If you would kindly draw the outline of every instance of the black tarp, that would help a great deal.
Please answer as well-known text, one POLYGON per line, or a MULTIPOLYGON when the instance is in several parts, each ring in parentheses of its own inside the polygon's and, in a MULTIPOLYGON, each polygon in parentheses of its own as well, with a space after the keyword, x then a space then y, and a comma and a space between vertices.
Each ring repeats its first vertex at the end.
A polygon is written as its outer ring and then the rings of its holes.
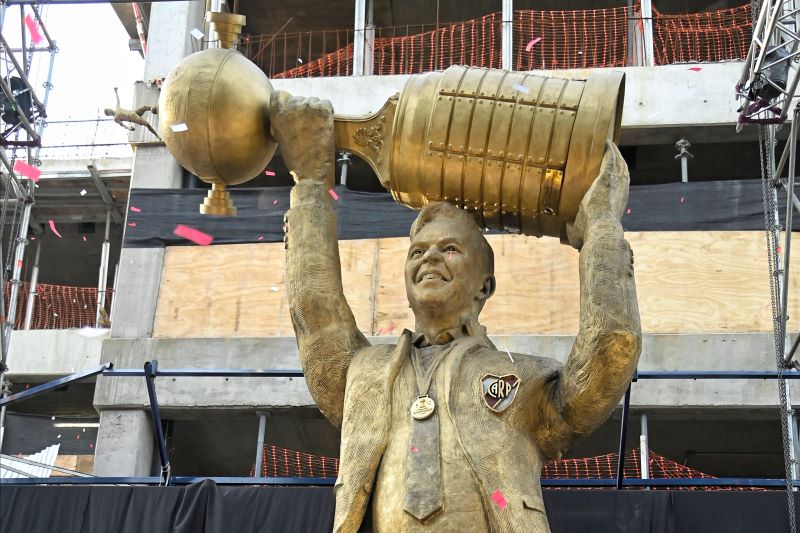
MULTIPOLYGON (((4 533, 235 533, 264 532, 293 533, 331 532, 334 504, 331 487, 287 487, 217 486, 211 480, 186 487, 66 486, 22 486, 0 485, 0 530, 4 533)), ((713 491, 577 490, 544 490, 544 499, 553 533, 783 533, 789 531, 785 491, 750 492, 713 491)))
MULTIPOLYGON (((200 189, 131 189, 130 210, 123 247, 153 247, 191 243, 173 234, 176 225, 183 224, 212 235, 216 244, 260 242, 280 242, 283 238, 283 216, 289 205, 289 187, 235 188, 230 192, 239 212, 237 217, 215 217, 200 215, 198 208, 206 193, 200 189)), ((759 180, 676 183, 631 187, 628 209, 623 217, 623 225, 627 231, 703 231, 726 230, 764 230, 761 184, 759 180)), ((339 198, 334 204, 338 218, 340 239, 357 239, 407 236, 416 212, 394 202, 388 193, 360 193, 340 186, 334 190, 339 198)))

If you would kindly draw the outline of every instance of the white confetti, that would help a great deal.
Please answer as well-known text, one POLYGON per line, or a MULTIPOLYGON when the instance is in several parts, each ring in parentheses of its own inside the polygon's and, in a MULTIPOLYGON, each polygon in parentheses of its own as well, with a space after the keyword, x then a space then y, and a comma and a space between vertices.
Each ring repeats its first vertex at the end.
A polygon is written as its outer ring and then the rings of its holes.
POLYGON ((272 292, 276 292, 278 291, 278 287, 276 286, 272 286, 271 289, 272 292))
POLYGON ((528 95, 530 89, 523 85, 519 84, 513 84, 512 87, 518 91, 528 95))
POLYGON ((171 125, 171 130, 176 133, 181 132, 188 131, 188 126, 184 123, 178 123, 180 124, 175 124, 171 125))
POLYGON ((84 196, 88 193, 86 189, 82 189, 80 192, 81 197, 82 196, 84 196))
POLYGON ((100 337, 108 334, 110 330, 107 328, 96 328, 87 326, 80 329, 78 333, 80 336, 89 338, 100 337))
POLYGON ((60 439, 61 438, 61 434, 58 434, 57 437, 57 439, 60 439))
POLYGON ((303 64, 303 60, 300 58, 297 59, 298 63, 303 64))
POLYGON ((202 40, 204 36, 204 33, 200 30, 198 28, 194 28, 190 33, 194 38, 198 40, 202 40))

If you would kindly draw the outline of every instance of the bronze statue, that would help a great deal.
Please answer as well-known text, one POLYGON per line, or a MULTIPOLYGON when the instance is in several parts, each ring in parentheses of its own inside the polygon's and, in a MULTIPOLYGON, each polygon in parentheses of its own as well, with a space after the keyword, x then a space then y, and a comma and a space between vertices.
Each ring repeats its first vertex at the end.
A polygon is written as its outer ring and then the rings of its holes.
POLYGON ((573 440, 591 432, 609 416, 631 380, 642 346, 631 253, 620 223, 628 192, 628 170, 614 143, 607 142, 599 174, 583 198, 574 221, 567 226, 567 239, 580 253, 581 326, 565 366, 539 353, 534 356, 497 350, 478 321, 480 310, 495 290, 492 250, 469 213, 445 203, 429 203, 411 227, 411 242, 405 266, 406 292, 416 320, 414 331, 404 331, 396 345, 371 345, 359 330, 343 294, 335 218, 328 192, 334 181, 334 116, 329 102, 275 92, 270 101, 271 132, 296 180, 286 221, 287 274, 290 309, 307 384, 322 413, 342 432, 340 473, 335 485, 336 505, 334 531, 416 532, 549 532, 539 479, 543 462, 559 456, 573 440))
POLYGON ((161 138, 156 130, 143 118, 143 114, 148 111, 154 114, 158 113, 157 107, 148 105, 141 106, 134 110, 123 109, 121 106, 117 87, 115 87, 116 105, 115 109, 105 108, 103 113, 107 116, 111 116, 118 125, 130 131, 135 131, 135 127, 124 124, 126 122, 141 125, 145 127, 161 142, 161 138))

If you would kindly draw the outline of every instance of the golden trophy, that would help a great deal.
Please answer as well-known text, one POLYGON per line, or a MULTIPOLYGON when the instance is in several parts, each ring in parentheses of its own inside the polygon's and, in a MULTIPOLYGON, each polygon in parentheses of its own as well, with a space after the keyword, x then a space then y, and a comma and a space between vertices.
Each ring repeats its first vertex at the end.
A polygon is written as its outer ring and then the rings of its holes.
MULTIPOLYGON (((618 142, 624 90, 624 73, 610 70, 592 73, 587 79, 570 79, 476 67, 452 66, 443 71, 412 75, 399 94, 390 98, 379 112, 367 117, 335 116, 335 146, 364 158, 398 203, 419 209, 429 202, 444 200, 475 213, 480 226, 537 236, 548 235, 566 239, 566 224, 574 220, 583 195, 597 175, 607 139, 618 142)), ((269 133, 268 107, 272 88, 264 72, 234 49, 244 16, 209 12, 209 19, 225 32, 218 40, 222 46, 189 55, 170 72, 163 85, 159 104, 161 133, 169 150, 183 166, 213 186, 200 210, 203 214, 236 215, 226 186, 245 182, 262 172, 277 148, 269 133)))

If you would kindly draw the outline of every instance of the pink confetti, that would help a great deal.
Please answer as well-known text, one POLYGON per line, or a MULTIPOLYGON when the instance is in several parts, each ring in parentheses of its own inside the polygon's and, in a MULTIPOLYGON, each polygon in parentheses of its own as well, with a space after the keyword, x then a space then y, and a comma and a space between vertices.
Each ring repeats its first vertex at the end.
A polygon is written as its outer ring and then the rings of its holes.
POLYGON ((525 52, 530 52, 533 46, 540 42, 542 38, 541 37, 537 37, 533 39, 526 45, 525 52))
POLYGON ((127 225, 130 227, 136 227, 137 225, 137 223, 135 222, 129 222, 127 225))
POLYGON ((50 219, 49 218, 48 223, 50 228, 53 233, 59 238, 63 238, 56 228, 54 220, 50 219))
POLYGON ((87 242, 87 238, 84 234, 82 237, 82 238, 84 242, 87 242))
POLYGON ((141 212, 141 209, 137 207, 133 206, 131 206, 130 209, 130 211, 135 212, 141 212))
POLYGON ((92 449, 94 448, 92 447, 94 447, 92 443, 89 443, 89 448, 92 449))
POLYGON ((410 449, 410 451, 414 453, 418 453, 419 452, 419 448, 416 446, 411 446, 410 449))
POLYGON ((17 266, 20 268, 22 268, 23 264, 23 260, 22 259, 18 259, 20 260, 17 260, 17 266))
POLYGON ((180 224, 175 227, 173 233, 178 236, 182 237, 201 246, 206 246, 211 244, 213 240, 212 236, 193 228, 180 224))
POLYGON ((491 498, 497 505, 501 511, 506 507, 508 503, 503 494, 500 490, 497 490, 492 493, 491 498))
POLYGON ((340 199, 338 195, 334 189, 332 188, 328 191, 332 198, 337 201, 340 199))
POLYGON ((274 200, 273 203, 273 205, 277 205, 278 201, 276 200, 274 200))
POLYGON ((683 204, 685 200, 685 198, 683 197, 680 198, 680 203, 682 203, 683 204))
POLYGON ((692 71, 697 72, 701 71, 703 69, 700 67, 692 67, 688 69, 688 70, 692 71))
POLYGON ((19 159, 16 159, 14 165, 13 170, 20 174, 29 178, 35 183, 39 181, 41 173, 41 170, 19 159))
POLYGON ((39 44, 42 40, 42 36, 39 31, 36 22, 30 14, 27 14, 25 18, 25 23, 27 27, 30 34, 32 40, 34 44, 39 44))
POLYGON ((629 208, 626 210, 626 214, 631 214, 632 210, 633 209, 629 208))
POLYGON ((260 241, 264 240, 264 236, 262 235, 261 234, 258 238, 259 242, 260 241))
POLYGON ((275 172, 270 170, 266 170, 265 173, 266 176, 275 176, 276 174, 275 172))

